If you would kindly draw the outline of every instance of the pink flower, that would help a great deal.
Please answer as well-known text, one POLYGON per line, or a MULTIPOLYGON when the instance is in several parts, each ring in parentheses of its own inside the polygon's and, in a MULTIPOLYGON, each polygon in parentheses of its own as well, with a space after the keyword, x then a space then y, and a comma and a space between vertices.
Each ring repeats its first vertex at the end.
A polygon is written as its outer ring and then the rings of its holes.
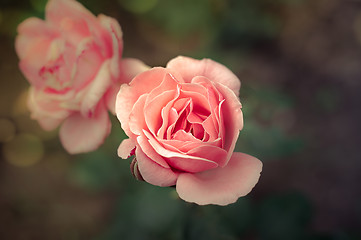
POLYGON ((146 69, 145 65, 134 59, 121 60, 122 48, 123 48, 121 28, 115 19, 102 15, 96 17, 75 0, 51 0, 47 3, 45 21, 34 17, 27 19, 19 25, 15 44, 17 53, 20 59, 19 67, 31 85, 29 92, 28 103, 32 118, 36 119, 44 130, 52 130, 62 124, 60 130, 60 139, 65 149, 70 153, 78 153, 92 151, 99 147, 110 132, 111 124, 108 115, 107 109, 114 111, 116 93, 121 83, 129 81, 134 75, 146 69))
POLYGON ((166 68, 157 67, 137 75, 129 84, 122 84, 116 100, 116 113, 123 129, 129 137, 120 144, 117 154, 124 159, 135 152, 135 157, 131 166, 134 175, 138 178, 159 186, 171 186, 176 185, 176 190, 181 198, 189 202, 194 202, 201 205, 208 204, 226 205, 234 202, 240 197, 248 194, 258 181, 263 164, 258 159, 243 153, 234 153, 235 144, 243 124, 241 105, 238 98, 240 85, 239 79, 226 67, 209 59, 197 60, 186 57, 177 57, 169 62, 166 68))

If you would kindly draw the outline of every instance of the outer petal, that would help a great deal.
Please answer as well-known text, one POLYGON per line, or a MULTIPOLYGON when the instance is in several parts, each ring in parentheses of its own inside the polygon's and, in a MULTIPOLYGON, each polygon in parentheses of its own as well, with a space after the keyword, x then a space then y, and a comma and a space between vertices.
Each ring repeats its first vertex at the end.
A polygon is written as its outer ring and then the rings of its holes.
POLYGON ((135 95, 138 96, 142 95, 142 94, 151 92, 154 89, 161 84, 164 78, 169 72, 167 69, 160 67, 156 67, 151 69, 136 76, 129 84, 132 88, 135 95))
POLYGON ((47 3, 46 8, 46 19, 52 22, 53 23, 58 23, 64 18, 70 18, 80 19, 85 17, 86 18, 94 18, 95 21, 95 16, 83 6, 78 2, 74 0, 51 0, 47 3))
POLYGON ((105 93, 104 98, 106 105, 109 111, 114 115, 115 115, 115 105, 116 97, 120 87, 120 85, 114 84, 114 86, 108 89, 109 90, 105 93))
POLYGON ((64 37, 71 43, 75 45, 85 37, 90 36, 92 31, 98 30, 100 25, 96 17, 82 5, 78 2, 74 0, 50 0, 46 6, 46 20, 57 28, 62 32, 64 37))
POLYGON ((131 58, 125 58, 120 61, 120 66, 119 71, 120 69, 119 78, 115 79, 118 84, 119 82, 119 85, 114 84, 114 87, 110 88, 106 94, 105 96, 105 100, 109 110, 114 114, 115 114, 115 103, 117 95, 119 91, 120 85, 122 83, 129 83, 134 77, 140 73, 150 69, 150 67, 146 65, 141 61, 137 59, 131 58))
POLYGON ((143 153, 147 156, 153 161, 165 168, 170 168, 170 167, 164 158, 159 155, 150 144, 147 138, 146 138, 143 133, 142 135, 137 137, 138 148, 139 147, 140 147, 143 153))
POLYGON ((24 20, 18 27, 18 31, 19 35, 16 37, 15 46, 16 51, 20 59, 19 67, 25 76, 31 84, 38 86, 42 86, 43 80, 39 74, 40 69, 50 60, 53 60, 53 56, 56 51, 52 46, 52 42, 56 36, 55 30, 51 29, 47 23, 35 17, 24 20))
POLYGON ((53 130, 58 127, 63 120, 62 119, 58 119, 46 117, 38 117, 37 120, 39 124, 44 130, 49 131, 53 130))
POLYGON ((144 106, 147 96, 147 94, 143 94, 145 95, 140 96, 138 100, 134 105, 131 113, 129 117, 129 130, 131 131, 132 135, 127 135, 130 137, 134 135, 132 134, 137 135, 137 136, 142 134, 142 130, 145 129, 147 130, 148 129, 143 115, 144 110, 144 106))
MULTIPOLYGON (((55 38, 57 34, 56 30, 52 29, 46 22, 38 18, 32 17, 25 20, 18 26, 17 30, 19 35, 16 37, 15 46, 16 51, 20 59, 24 58, 30 54, 33 48, 34 42, 39 41, 39 39, 42 39, 50 41, 50 40, 55 38)), ((40 56, 44 58, 48 55, 45 54, 45 56, 40 56)))
POLYGON ((175 184, 178 177, 178 173, 173 172, 170 168, 165 168, 156 163, 150 159, 144 154, 140 148, 136 148, 136 156, 140 173, 144 180, 154 185, 161 186, 171 186, 175 184))
POLYGON ((124 83, 128 83, 137 75, 145 71, 150 69, 150 67, 141 61, 141 60, 133 58, 123 58, 120 63, 120 71, 121 69, 120 78, 120 82, 124 83))
POLYGON ((134 141, 131 139, 127 139, 123 140, 118 148, 118 156, 124 159, 127 159, 130 155, 132 151, 135 147, 136 146, 134 141))
POLYGON ((224 127, 224 132, 225 137, 224 142, 224 148, 228 153, 227 160, 231 157, 232 152, 234 151, 235 145, 239 135, 239 131, 243 128, 243 114, 241 110, 241 104, 238 99, 235 95, 230 89, 226 87, 221 84, 216 84, 217 88, 224 97, 226 99, 222 105, 221 103, 220 110, 220 117, 224 127))
POLYGON ((219 168, 195 174, 185 173, 181 173, 178 178, 176 186, 176 189, 179 195, 183 200, 196 203, 200 205, 212 204, 221 205, 225 205, 236 202, 239 197, 247 195, 258 181, 262 167, 262 163, 256 158, 243 153, 234 153, 229 162, 224 168, 219 168))
POLYGON ((93 151, 99 147, 110 132, 111 128, 111 124, 105 107, 103 103, 100 103, 95 112, 92 118, 85 118, 79 113, 75 113, 66 119, 60 129, 59 136, 60 134, 60 139, 64 147, 69 153, 74 154, 93 151))
POLYGON ((212 81, 221 83, 230 88, 238 97, 240 86, 240 81, 235 74, 234 74, 225 66, 210 59, 206 59, 198 60, 187 57, 180 56, 173 59, 167 64, 167 68, 169 68, 178 71, 184 78, 185 82, 191 82, 192 78, 196 76, 204 76, 208 78, 212 81))
POLYGON ((129 129, 129 116, 132 110, 133 106, 140 96, 145 93, 149 93, 153 89, 160 84, 164 77, 167 72, 167 70, 163 68, 154 68, 150 70, 142 73, 138 75, 128 84, 123 84, 120 88, 119 93, 118 91, 115 107, 115 111, 123 129, 128 136, 133 136, 129 129))

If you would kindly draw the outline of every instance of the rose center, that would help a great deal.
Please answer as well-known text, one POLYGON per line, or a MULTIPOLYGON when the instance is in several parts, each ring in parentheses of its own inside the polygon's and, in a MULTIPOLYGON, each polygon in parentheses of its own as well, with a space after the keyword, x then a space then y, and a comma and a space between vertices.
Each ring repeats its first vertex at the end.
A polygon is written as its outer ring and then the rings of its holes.
POLYGON ((203 122, 206 120, 210 113, 206 110, 198 106, 198 107, 194 105, 192 101, 190 101, 185 108, 180 111, 178 111, 178 116, 179 116, 171 133, 171 138, 173 139, 175 135, 178 131, 183 131, 192 135, 196 138, 202 141, 204 140, 206 132, 203 126, 203 122))
POLYGON ((57 60, 53 61, 42 67, 39 71, 39 75, 43 80, 45 83, 45 91, 49 93, 62 94, 66 93, 70 89, 70 85, 68 81, 62 81, 61 73, 61 69, 64 63, 63 57, 59 57, 57 60))

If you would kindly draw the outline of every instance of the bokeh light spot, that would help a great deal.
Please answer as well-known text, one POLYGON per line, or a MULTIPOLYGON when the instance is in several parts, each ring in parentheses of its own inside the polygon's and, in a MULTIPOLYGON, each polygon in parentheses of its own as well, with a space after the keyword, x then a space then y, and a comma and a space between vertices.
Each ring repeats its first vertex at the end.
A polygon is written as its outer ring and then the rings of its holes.
POLYGON ((11 140, 15 135, 16 128, 14 124, 14 123, 9 120, 5 118, 0 118, 0 142, 6 142, 11 140))
POLYGON ((26 167, 31 166, 35 164, 40 161, 44 154, 44 147, 42 141, 37 137, 33 135, 27 134, 20 134, 15 136, 12 140, 4 144, 3 149, 3 153, 7 161, 11 164, 18 167, 26 167))

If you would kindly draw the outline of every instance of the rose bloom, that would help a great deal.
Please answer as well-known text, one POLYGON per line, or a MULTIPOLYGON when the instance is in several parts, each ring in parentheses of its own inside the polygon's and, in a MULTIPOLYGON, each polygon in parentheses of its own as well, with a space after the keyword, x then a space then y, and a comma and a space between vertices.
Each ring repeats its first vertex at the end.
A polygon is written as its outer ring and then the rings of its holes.
POLYGON ((52 130, 61 125, 59 136, 64 147, 69 153, 76 153, 92 151, 99 147, 110 132, 111 126, 108 114, 108 109, 114 112, 116 94, 121 82, 128 82, 137 73, 145 69, 145 65, 134 59, 121 60, 122 48, 123 48, 121 28, 115 19, 102 15, 96 17, 75 0, 50 0, 46 6, 45 21, 34 17, 27 19, 18 26, 18 35, 15 43, 16 51, 20 59, 19 67, 31 85, 28 98, 28 106, 31 112, 31 116, 38 121, 42 128, 46 130, 52 130))
POLYGON ((233 152, 239 133, 243 126, 243 120, 240 102, 238 98, 240 85, 239 79, 226 67, 209 59, 197 60, 186 57, 177 57, 169 62, 165 68, 155 67, 136 76, 129 84, 122 84, 116 100, 116 113, 122 127, 129 138, 124 140, 119 146, 118 155, 124 159, 135 153, 131 168, 133 173, 137 178, 159 186, 176 186, 177 194, 184 200, 202 205, 209 204, 226 205, 234 202, 240 197, 248 194, 258 181, 263 164, 256 158, 243 153, 233 152))

